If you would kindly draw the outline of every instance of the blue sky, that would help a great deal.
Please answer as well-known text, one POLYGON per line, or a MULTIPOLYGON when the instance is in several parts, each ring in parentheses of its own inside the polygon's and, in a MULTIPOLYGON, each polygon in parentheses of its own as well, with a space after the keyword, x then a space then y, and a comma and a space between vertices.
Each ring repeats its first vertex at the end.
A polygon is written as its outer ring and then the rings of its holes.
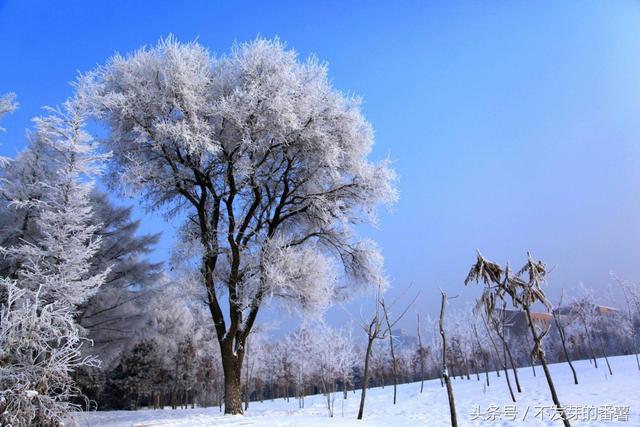
MULTIPOLYGON (((197 39, 213 51, 226 53, 233 42, 277 35, 303 56, 313 53, 328 62, 335 87, 364 97, 364 112, 376 129, 375 159, 390 155, 399 174, 400 201, 392 213, 382 213, 379 230, 362 230, 381 244, 395 292, 411 283, 422 292, 417 305, 422 313, 436 310, 439 286, 470 298, 462 283, 477 247, 489 258, 520 264, 528 249, 554 266, 550 289, 573 288, 581 281, 604 291, 611 270, 631 279, 640 279, 640 4, 636 2, 570 1, 503 2, 367 2, 325 1, 295 2, 195 2, 88 1, 46 2, 0 0, 0 93, 15 91, 22 108, 2 122, 9 132, 0 136, 0 154, 12 155, 23 146, 23 132, 42 105, 61 103, 71 92, 68 82, 80 71, 86 71, 118 51, 124 54, 173 32, 182 41, 197 39)), ((155 216, 145 221, 145 230, 172 229, 155 216)), ((167 231, 155 257, 162 258, 171 246, 171 231, 167 231)))

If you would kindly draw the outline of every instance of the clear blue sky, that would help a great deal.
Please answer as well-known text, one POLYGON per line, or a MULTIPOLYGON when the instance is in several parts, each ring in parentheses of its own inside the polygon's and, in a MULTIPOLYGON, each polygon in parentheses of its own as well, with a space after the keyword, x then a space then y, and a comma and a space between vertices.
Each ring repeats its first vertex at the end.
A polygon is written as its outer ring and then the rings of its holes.
MULTIPOLYGON (((375 158, 390 155, 399 174, 401 199, 392 214, 383 214, 379 230, 364 230, 382 244, 387 270, 397 290, 412 282, 423 291, 418 304, 422 312, 435 310, 438 286, 469 296, 461 283, 478 247, 491 259, 521 263, 528 249, 554 266, 551 288, 572 288, 580 281, 603 290, 611 269, 628 278, 640 279, 640 3, 628 1, 436 2, 350 2, 342 1, 280 2, 211 1, 167 2, 115 1, 40 2, 0 0, 0 92, 16 91, 22 108, 3 122, 9 133, 0 136, 2 154, 14 154, 23 145, 23 130, 42 105, 59 103, 70 94, 69 83, 78 71, 86 71, 118 51, 123 54, 173 32, 182 41, 197 39, 215 52, 227 52, 232 43, 261 36, 278 36, 304 56, 312 52, 330 64, 330 74, 336 87, 365 97, 364 112, 376 129, 375 158)), ((163 257, 172 241, 168 230, 156 256, 163 257)), ((158 218, 146 221, 146 230, 167 228, 158 218)))

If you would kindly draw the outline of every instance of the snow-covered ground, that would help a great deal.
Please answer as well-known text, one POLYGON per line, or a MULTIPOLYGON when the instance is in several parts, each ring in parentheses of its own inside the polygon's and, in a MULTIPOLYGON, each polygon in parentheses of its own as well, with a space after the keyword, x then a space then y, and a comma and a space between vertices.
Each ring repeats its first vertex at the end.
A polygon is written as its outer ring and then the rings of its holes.
MULTIPOLYGON (((79 414, 77 418, 80 425, 97 426, 244 426, 267 427, 340 425, 345 426, 378 426, 391 427, 414 426, 445 426, 450 424, 446 392, 437 379, 425 382, 424 392, 420 394, 420 383, 399 385, 398 404, 392 405, 392 387, 370 389, 367 394, 364 421, 356 421, 360 392, 350 393, 346 402, 340 393, 336 394, 334 418, 328 418, 324 396, 307 396, 304 409, 298 409, 297 399, 251 402, 249 409, 244 416, 225 416, 216 408, 205 409, 117 411, 79 414)), ((572 405, 568 410, 574 426, 601 425, 640 426, 640 374, 633 356, 610 358, 614 376, 608 375, 604 360, 599 360, 597 370, 587 361, 575 362, 580 384, 574 385, 569 367, 565 364, 551 365, 551 370, 561 402, 566 407, 572 405), (623 407, 630 407, 628 421, 621 421, 624 411, 623 407), (590 414, 579 413, 590 409, 590 414)), ((537 369, 537 377, 534 377, 530 368, 521 368, 519 372, 523 390, 517 397, 515 409, 506 405, 512 405, 503 376, 498 379, 494 373, 490 375, 490 388, 482 381, 456 379, 453 384, 460 426, 561 425, 560 421, 551 421, 551 400, 541 367, 537 369), (484 414, 474 420, 478 407, 484 414), (541 406, 545 415, 543 422, 539 413, 541 406), (488 412, 496 413, 496 419, 492 420, 488 412)))

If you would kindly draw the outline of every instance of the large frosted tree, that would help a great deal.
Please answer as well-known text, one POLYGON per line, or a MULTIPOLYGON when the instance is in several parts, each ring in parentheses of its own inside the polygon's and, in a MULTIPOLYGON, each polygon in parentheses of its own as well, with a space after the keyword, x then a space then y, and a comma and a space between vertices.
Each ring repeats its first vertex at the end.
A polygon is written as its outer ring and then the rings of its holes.
POLYGON ((222 356, 225 379, 225 412, 242 413, 240 381, 245 342, 265 301, 275 297, 286 307, 325 308, 339 291, 383 283, 382 258, 375 244, 354 235, 355 224, 374 221, 376 205, 395 201, 394 174, 386 162, 372 163, 368 159, 373 142, 373 130, 361 113, 358 100, 344 95, 332 87, 328 79, 326 66, 313 59, 301 61, 280 42, 261 39, 234 47, 228 56, 216 57, 196 43, 181 44, 170 38, 152 48, 139 50, 128 56, 117 55, 89 74, 79 91, 90 98, 96 116, 109 128, 106 144, 114 155, 113 171, 127 192, 142 195, 150 208, 162 208, 185 219, 181 238, 193 244, 222 356))

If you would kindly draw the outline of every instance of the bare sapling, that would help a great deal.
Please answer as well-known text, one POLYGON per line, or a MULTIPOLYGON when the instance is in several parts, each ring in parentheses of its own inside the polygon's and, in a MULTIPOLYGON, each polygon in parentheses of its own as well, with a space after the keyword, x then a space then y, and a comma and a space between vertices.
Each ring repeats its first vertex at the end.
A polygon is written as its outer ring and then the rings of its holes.
POLYGON ((591 312, 592 308, 590 302, 584 298, 580 299, 574 301, 571 311, 572 316, 580 323, 584 331, 584 336, 588 346, 592 361, 593 361, 595 368, 598 368, 597 360, 590 332, 589 333, 590 326, 591 312))
MULTIPOLYGON (((566 332, 558 309, 552 310, 552 314, 556 328, 558 332, 560 338, 564 356, 572 372, 574 384, 578 385, 578 380, 576 371, 574 367, 569 353, 567 348, 566 339, 566 332)), ((562 301, 564 294, 562 291, 558 306, 558 308, 562 307, 562 301)))
POLYGON ((397 298, 388 308, 385 304, 383 299, 378 291, 376 299, 376 305, 375 312, 370 322, 361 322, 361 327, 367 335, 367 345, 365 353, 365 360, 363 374, 361 397, 357 419, 360 420, 363 418, 367 386, 368 388, 370 360, 373 348, 373 345, 376 340, 383 340, 389 337, 391 330, 404 316, 408 310, 415 301, 417 296, 408 304, 401 314, 394 318, 390 318, 388 311, 397 302, 397 298))
MULTIPOLYGON (((532 368, 533 376, 535 377, 537 376, 535 368, 535 359, 533 355, 531 354, 529 354, 529 358, 531 367, 532 368)), ((532 348, 529 335, 525 334, 526 346, 528 348, 532 348)))
POLYGON ((476 263, 473 264, 465 281, 465 285, 474 282, 484 285, 483 293, 480 299, 481 306, 488 315, 495 311, 497 302, 505 302, 509 300, 516 309, 522 309, 525 313, 530 333, 534 342, 534 347, 532 353, 541 363, 555 408, 559 413, 565 427, 570 427, 568 418, 560 402, 546 361, 546 357, 542 345, 543 340, 549 329, 543 330, 534 322, 530 307, 537 303, 543 304, 549 312, 553 309, 542 289, 542 285, 546 283, 547 269, 543 262, 533 260, 530 254, 524 267, 516 274, 512 275, 508 266, 504 268, 497 264, 486 260, 478 251, 476 263))
POLYGON ((429 350, 423 346, 421 335, 420 318, 419 312, 417 315, 417 334, 419 349, 418 347, 418 352, 420 371, 420 376, 421 382, 420 393, 423 393, 424 385, 424 376, 425 359, 429 350))
POLYGON ((482 359, 485 373, 486 385, 488 388, 490 385, 490 381, 488 371, 488 353, 484 350, 477 330, 477 326, 475 320, 472 325, 477 344, 479 354, 482 359))
POLYGON ((614 274, 612 272, 612 279, 616 281, 622 290, 626 306, 626 310, 623 319, 626 324, 626 327, 630 332, 632 336, 633 348, 638 369, 640 370, 640 359, 639 355, 640 351, 640 336, 639 338, 640 328, 636 328, 636 319, 640 317, 640 286, 636 286, 620 279, 614 274))
POLYGON ((439 325, 439 331, 442 341, 442 377, 445 383, 447 391, 450 413, 452 427, 457 427, 457 419, 453 389, 447 366, 447 349, 446 334, 444 326, 445 314, 445 308, 448 301, 447 294, 441 289, 441 305, 439 325))
POLYGON ((500 353, 487 323, 486 318, 484 314, 480 314, 485 330, 494 350, 494 354, 496 363, 496 373, 499 378, 499 370, 501 366, 505 374, 505 378, 510 394, 510 396, 513 402, 516 402, 516 400, 511 384, 508 372, 508 368, 506 362, 506 360, 500 357, 500 353))
POLYGON ((503 309, 489 315, 489 319, 497 336, 498 336, 502 344, 503 350, 503 356, 506 365, 508 356, 508 358, 515 380, 518 393, 522 393, 517 370, 517 366, 515 362, 507 339, 505 334, 505 330, 508 320, 506 317, 506 304, 503 304, 503 309))

